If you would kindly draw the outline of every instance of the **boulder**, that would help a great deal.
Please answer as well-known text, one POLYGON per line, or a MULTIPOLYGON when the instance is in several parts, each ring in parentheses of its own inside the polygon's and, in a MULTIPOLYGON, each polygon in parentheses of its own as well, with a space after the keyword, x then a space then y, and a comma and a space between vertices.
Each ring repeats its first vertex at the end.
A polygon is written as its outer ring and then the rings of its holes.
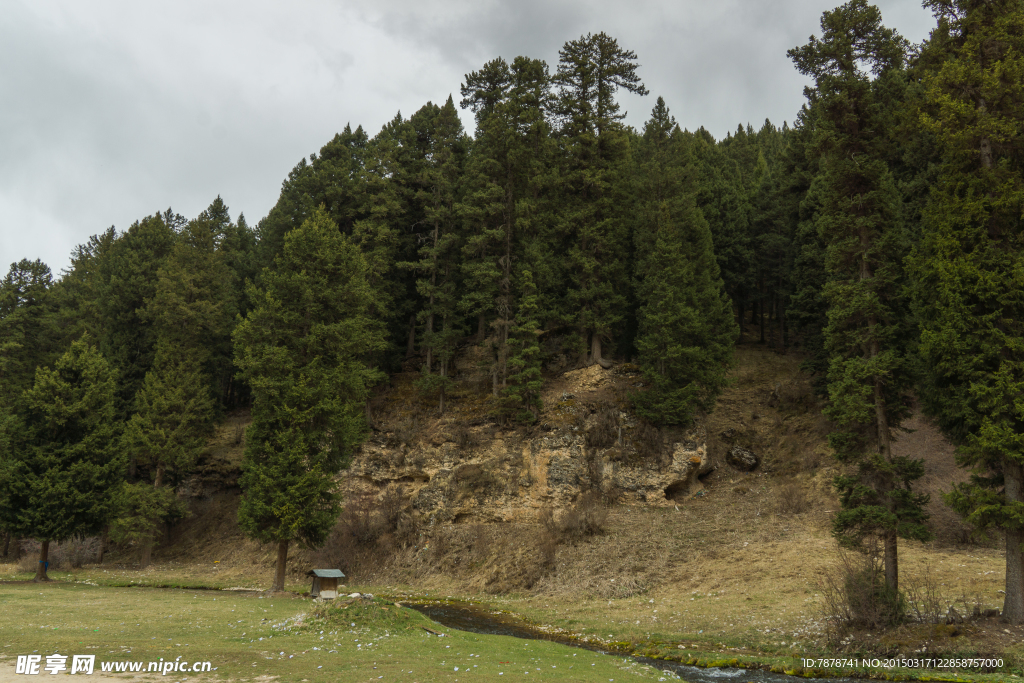
POLYGON ((726 455, 726 462, 734 468, 740 471, 750 471, 757 467, 759 463, 759 457, 753 452, 739 446, 733 446, 726 455))

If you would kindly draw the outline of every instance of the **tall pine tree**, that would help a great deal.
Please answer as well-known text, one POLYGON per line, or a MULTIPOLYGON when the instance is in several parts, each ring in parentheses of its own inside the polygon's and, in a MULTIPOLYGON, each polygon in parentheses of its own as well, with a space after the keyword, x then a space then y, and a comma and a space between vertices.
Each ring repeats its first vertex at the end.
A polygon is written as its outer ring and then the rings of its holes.
POLYGON ((381 376, 366 365, 365 359, 384 347, 383 329, 369 315, 374 295, 367 281, 367 263, 349 237, 343 236, 324 210, 320 210, 298 228, 285 235, 283 249, 272 269, 265 269, 259 283, 248 290, 253 307, 234 333, 236 362, 253 392, 252 422, 246 433, 239 523, 248 537, 279 545, 273 590, 283 590, 289 543, 294 540, 308 547, 319 547, 326 539, 341 508, 334 477, 347 464, 366 433, 364 404, 370 388, 381 376))
POLYGON ((638 305, 637 359, 649 386, 634 399, 639 413, 656 424, 690 424, 695 409, 710 409, 724 383, 737 331, 728 297, 724 291, 708 225, 695 203, 694 164, 686 146, 688 142, 660 96, 640 142, 639 220, 634 235, 636 256, 635 285, 638 305))
MULTIPOLYGON (((904 284, 901 263, 906 251, 899 220, 898 193, 884 158, 885 137, 883 131, 887 79, 896 78, 904 62, 906 43, 898 34, 882 25, 879 10, 862 0, 853 0, 822 15, 822 37, 789 52, 799 71, 814 78, 816 87, 805 92, 818 113, 815 143, 820 162, 823 202, 816 223, 826 242, 828 322, 824 336, 829 357, 828 384, 830 403, 825 412, 838 427, 828 437, 839 461, 856 467, 855 474, 838 476, 835 481, 843 509, 834 517, 833 530, 840 542, 859 547, 866 538, 880 538, 884 547, 884 579, 890 606, 898 606, 898 538, 928 539, 924 506, 927 496, 913 492, 912 483, 924 474, 922 461, 892 454, 892 441, 908 413, 909 365, 906 350, 909 334, 901 306, 904 284)), ((889 615, 898 620, 898 610, 889 615)))
POLYGON ((923 215, 922 242, 913 260, 921 329, 920 351, 926 365, 922 398, 945 432, 958 444, 958 464, 973 470, 972 481, 955 489, 946 499, 976 527, 1003 530, 1006 544, 1006 579, 1003 617, 1013 623, 1024 623, 1024 402, 1024 219, 1024 139, 1024 5, 1016 0, 984 2, 930 0, 926 3, 940 20, 929 42, 937 63, 925 79, 924 123, 935 138, 942 156, 939 183, 934 187, 923 215))
POLYGON ((121 425, 117 419, 114 375, 109 365, 90 342, 88 336, 73 343, 51 368, 38 368, 33 386, 22 393, 17 414, 4 422, 8 432, 0 441, 11 447, 0 455, 0 525, 18 537, 36 538, 42 543, 35 581, 47 581, 49 543, 77 536, 95 534, 109 521, 123 476, 125 462, 118 449, 121 425))

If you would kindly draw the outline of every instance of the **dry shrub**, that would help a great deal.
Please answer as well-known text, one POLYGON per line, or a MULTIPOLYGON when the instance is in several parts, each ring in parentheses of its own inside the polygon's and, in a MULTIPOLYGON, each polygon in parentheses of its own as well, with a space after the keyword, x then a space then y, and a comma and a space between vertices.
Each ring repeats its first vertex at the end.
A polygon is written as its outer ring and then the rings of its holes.
MULTIPOLYGON (((81 567, 85 564, 95 562, 98 558, 101 541, 100 537, 87 537, 83 538, 74 538, 61 542, 51 542, 48 553, 49 569, 56 569, 65 570, 81 567)), ((22 540, 21 545, 21 557, 18 564, 20 572, 36 572, 41 546, 40 542, 33 540, 22 540)))
POLYGON ((663 451, 662 436, 660 430, 656 427, 645 421, 641 421, 633 437, 634 445, 638 456, 643 459, 663 461, 663 451))
POLYGON ((451 432, 451 439, 460 450, 466 450, 476 448, 480 443, 479 436, 475 433, 464 423, 459 422, 454 427, 451 432))
POLYGON ((985 616, 984 601, 980 595, 968 596, 964 592, 952 600, 945 596, 938 582, 929 574, 902 581, 909 617, 914 621, 925 624, 957 624, 969 619, 976 619, 985 616))
POLYGON ((586 446, 594 448, 605 448, 610 447, 618 443, 620 431, 619 420, 619 411, 612 407, 606 406, 598 410, 592 425, 586 430, 586 446))
POLYGON ((790 515, 801 514, 808 511, 811 506, 810 501, 803 487, 793 480, 784 484, 777 489, 776 496, 776 507, 779 514, 784 515, 790 515))
POLYGON ((844 634, 851 629, 883 629, 898 625, 906 619, 908 608, 906 597, 902 592, 889 589, 885 584, 880 552, 872 547, 866 554, 840 550, 838 564, 824 573, 821 585, 823 621, 826 625, 826 636, 831 644, 837 645, 844 634))
POLYGON ((780 411, 786 411, 792 413, 805 413, 816 409, 818 401, 809 382, 803 381, 793 381, 795 382, 776 383, 772 395, 780 411))
POLYGON ((540 514, 541 525, 556 542, 566 542, 575 543, 595 535, 604 534, 608 511, 602 502, 600 494, 588 490, 575 504, 556 515, 551 507, 544 508, 540 514))
POLYGON ((421 429, 420 421, 415 414, 407 414, 397 419, 392 426, 392 430, 388 433, 386 441, 387 445, 391 447, 414 444, 418 439, 421 429))
POLYGON ((468 524, 435 528, 430 537, 427 551, 421 554, 427 567, 420 566, 420 571, 426 568, 450 576, 462 576, 468 579, 472 588, 490 593, 503 593, 531 589, 554 565, 557 542, 552 542, 545 529, 534 525, 516 525, 504 529, 489 525, 468 524))
POLYGON ((504 593, 533 588, 535 584, 545 576, 555 564, 557 544, 544 530, 535 528, 517 530, 516 534, 494 534, 488 547, 488 556, 481 567, 477 581, 487 593, 504 593))
POLYGON ((401 548, 407 547, 416 541, 419 530, 398 487, 391 484, 381 495, 366 494, 355 498, 346 504, 324 546, 313 554, 313 559, 322 566, 335 567, 348 573, 362 562, 379 561, 401 548))
POLYGON ((475 495, 485 494, 499 483, 489 468, 482 464, 471 463, 459 467, 455 474, 456 481, 464 493, 475 495))

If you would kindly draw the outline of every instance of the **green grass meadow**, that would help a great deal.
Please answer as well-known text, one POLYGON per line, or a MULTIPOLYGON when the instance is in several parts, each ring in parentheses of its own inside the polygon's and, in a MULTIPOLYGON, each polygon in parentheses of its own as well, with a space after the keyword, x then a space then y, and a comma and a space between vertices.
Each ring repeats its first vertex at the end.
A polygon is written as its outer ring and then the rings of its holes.
MULTIPOLYGON (((666 680, 674 676, 628 660, 543 641, 527 641, 510 637, 478 635, 442 628, 415 611, 381 599, 344 601, 325 609, 304 598, 259 593, 138 587, 131 588, 56 581, 48 584, 9 582, 0 585, 0 680, 31 680, 14 674, 17 655, 53 653, 70 654, 96 654, 96 675, 105 661, 210 661, 215 670, 208 673, 141 674, 142 679, 177 681, 274 679, 310 683, 342 681, 429 681, 518 680, 583 681, 666 680), (431 636, 423 627, 448 634, 444 637, 431 636)), ((131 674, 113 674, 127 679, 131 674)))

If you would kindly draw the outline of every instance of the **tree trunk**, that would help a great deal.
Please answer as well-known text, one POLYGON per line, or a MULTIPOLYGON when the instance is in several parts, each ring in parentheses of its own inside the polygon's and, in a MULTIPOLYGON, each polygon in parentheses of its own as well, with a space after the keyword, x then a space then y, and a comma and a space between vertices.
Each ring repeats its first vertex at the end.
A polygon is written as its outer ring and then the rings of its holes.
POLYGON ((757 303, 759 332, 759 343, 765 343, 765 330, 764 297, 760 295, 757 303))
POLYGON ((786 309, 784 304, 780 304, 780 326, 782 342, 782 353, 785 354, 788 348, 788 331, 786 317, 786 309))
POLYGON ((272 591, 284 591, 285 574, 287 559, 289 540, 285 539, 279 541, 275 575, 272 591))
POLYGON ((590 357, 591 364, 597 364, 601 363, 602 357, 602 344, 600 335, 596 332, 591 335, 591 359, 590 357))
MULTIPOLYGON (((153 529, 143 543, 140 556, 140 569, 146 569, 151 563, 153 549, 157 540, 157 525, 154 519, 153 529)), ((154 484, 154 489, 159 489, 162 485, 162 481, 164 473, 164 466, 158 465, 156 469, 156 474, 154 484)))
POLYGON ((8 558, 9 553, 11 538, 11 534, 9 531, 4 533, 4 541, 2 555, 4 558, 8 558))
POLYGON ((156 530, 154 529, 149 534, 144 541, 140 553, 140 569, 146 569, 151 563, 153 548, 155 544, 155 538, 156 530))
MULTIPOLYGON (((1017 528, 1005 528, 1006 544, 1005 596, 1003 610, 1003 619, 1014 624, 1024 623, 1024 558, 1021 547, 1024 542, 1024 531, 1017 528)), ((1004 468, 1005 496, 1009 503, 1021 502, 1024 497, 1024 469, 1021 465, 1011 461, 1005 461, 1004 468)))
POLYGON ((896 531, 892 530, 887 532, 884 539, 884 570, 886 587, 893 591, 898 591, 898 578, 899 574, 898 561, 898 543, 896 531))
MULTIPOLYGON (((439 393, 439 411, 440 415, 444 415, 445 405, 445 391, 444 386, 442 383, 439 393)), ((440 374, 442 378, 447 377, 447 359, 441 360, 440 374)))
POLYGON ((109 532, 109 526, 104 526, 100 541, 97 560, 97 564, 102 564, 105 552, 106 547, 108 542, 109 532))
POLYGON ((483 342, 485 338, 486 334, 486 330, 485 317, 483 313, 479 313, 478 316, 478 323, 477 338, 479 342, 483 342))
POLYGON ((49 549, 50 541, 46 540, 41 542, 39 559, 35 576, 33 580, 35 582, 41 582, 50 581, 50 580, 47 574, 49 549))
POLYGON ((415 352, 415 324, 416 318, 415 314, 411 314, 409 321, 409 329, 407 341, 406 358, 409 358, 413 356, 415 352))
POLYGON ((737 321, 739 329, 739 336, 736 343, 738 344, 742 342, 744 334, 745 312, 746 300, 738 297, 737 298, 739 299, 737 307, 738 312, 737 321))

